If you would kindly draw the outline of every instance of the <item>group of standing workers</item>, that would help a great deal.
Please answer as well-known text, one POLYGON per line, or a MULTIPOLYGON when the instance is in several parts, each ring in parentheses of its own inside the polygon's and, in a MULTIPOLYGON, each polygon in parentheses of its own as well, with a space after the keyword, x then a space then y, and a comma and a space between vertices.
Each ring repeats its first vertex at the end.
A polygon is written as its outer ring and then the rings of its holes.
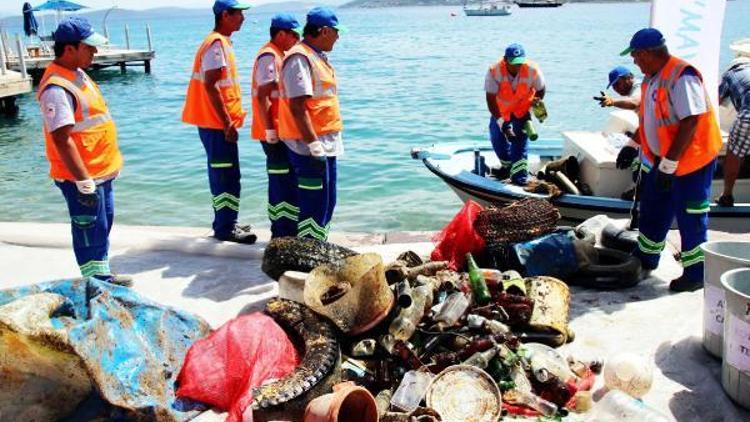
MULTIPOLYGON (((699 70, 669 53, 663 35, 654 28, 637 31, 623 55, 630 54, 645 76, 639 88, 632 73, 622 66, 609 73, 609 86, 625 98, 595 97, 603 105, 638 110, 640 126, 631 143, 621 150, 617 166, 628 168, 637 157, 640 161, 640 233, 636 253, 646 270, 656 269, 672 220, 676 217, 681 234, 683 275, 669 284, 674 291, 694 290, 702 286, 704 257, 698 245, 706 241, 711 181, 723 139, 699 70)), ((336 157, 343 153, 342 126, 335 72, 327 57, 344 29, 331 9, 319 6, 310 10, 303 28, 292 15, 282 13, 272 17, 269 40, 257 53, 252 75, 252 138, 262 143, 268 176, 268 215, 272 225, 272 237, 295 236, 326 240, 336 200, 336 157)), ((38 97, 42 113, 50 175, 66 200, 70 215, 74 250, 81 274, 127 285, 131 280, 111 274, 108 258, 109 236, 114 217, 112 182, 124 164, 117 142, 117 131, 100 89, 82 70, 90 67, 97 47, 107 43, 84 18, 72 17, 63 20, 53 34, 55 57, 41 80, 38 97)), ((214 237, 221 240, 253 244, 257 239, 251 228, 237 223, 240 202, 239 133, 246 118, 231 35, 243 26, 243 10, 250 7, 235 0, 217 0, 214 4, 215 28, 204 40, 196 54, 181 120, 196 127, 205 150, 214 217, 214 237)), ((491 143, 512 183, 525 185, 528 177, 527 146, 530 110, 545 98, 545 81, 539 66, 528 60, 522 45, 509 44, 503 57, 489 68, 485 80, 486 102, 491 115, 489 127, 491 143)), ((720 89, 721 99, 730 98, 739 115, 731 133, 725 170, 727 183, 718 203, 731 207, 733 178, 737 176, 740 160, 750 152, 750 60, 734 62, 724 76, 720 89)))
MULTIPOLYGON (((324 6, 310 9, 304 28, 292 15, 284 13, 274 16, 270 26, 270 40, 257 53, 252 78, 252 138, 260 142, 265 153, 268 178, 268 213, 272 226, 272 237, 295 236, 327 240, 336 199, 336 157, 343 153, 342 126, 335 72, 327 57, 344 28, 332 10, 324 6)), ((77 16, 62 20, 53 34, 55 57, 41 79, 38 96, 44 121, 44 132, 51 177, 62 192, 69 209, 74 251, 82 276, 91 276, 122 285, 132 284, 130 277, 113 275, 109 266, 109 236, 114 218, 113 183, 124 163, 117 142, 117 131, 100 89, 83 70, 91 66, 97 48, 107 43, 106 38, 94 32, 88 21, 77 16)), ((251 7, 234 0, 216 0, 213 6, 215 26, 200 46, 195 58, 182 116, 184 122, 196 126, 206 152, 208 175, 214 213, 213 236, 220 240, 251 244, 258 239, 250 227, 237 223, 241 192, 238 143, 247 112, 243 109, 236 59, 230 36, 241 28, 244 21, 243 11, 251 7)))

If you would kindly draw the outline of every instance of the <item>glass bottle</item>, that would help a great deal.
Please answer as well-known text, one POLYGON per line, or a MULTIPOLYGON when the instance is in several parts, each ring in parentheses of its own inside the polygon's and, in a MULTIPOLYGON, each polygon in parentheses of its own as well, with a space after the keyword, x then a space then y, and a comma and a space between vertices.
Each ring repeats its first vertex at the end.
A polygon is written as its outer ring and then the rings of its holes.
POLYGON ((462 292, 455 292, 446 298, 435 317, 435 321, 437 322, 437 328, 440 330, 453 326, 465 312, 469 305, 469 298, 462 292))
POLYGON ((538 135, 531 120, 529 118, 524 124, 523 131, 528 137, 531 141, 534 141, 538 139, 538 135))
POLYGON ((401 410, 410 413, 417 409, 426 392, 428 386, 433 376, 430 372, 411 370, 405 374, 399 386, 391 398, 391 405, 396 407, 401 410))
POLYGON ((532 105, 532 112, 539 122, 542 123, 548 116, 548 115, 545 104, 543 100, 539 100, 536 104, 532 105))
POLYGON ((484 278, 471 253, 467 253, 466 257, 468 268, 469 279, 472 292, 475 301, 477 305, 484 305, 490 302, 491 298, 489 291, 484 278))
POLYGON ((473 355, 463 362, 464 365, 469 365, 484 369, 488 367, 490 361, 494 358, 498 351, 498 347, 493 347, 483 352, 478 352, 473 355))

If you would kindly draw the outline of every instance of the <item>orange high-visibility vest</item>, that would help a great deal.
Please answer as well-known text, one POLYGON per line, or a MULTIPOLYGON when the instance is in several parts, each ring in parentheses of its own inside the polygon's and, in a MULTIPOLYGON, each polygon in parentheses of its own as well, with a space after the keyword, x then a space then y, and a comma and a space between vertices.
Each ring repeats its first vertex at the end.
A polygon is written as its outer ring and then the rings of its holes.
MULTIPOLYGON (((265 140, 265 132, 266 128, 261 117, 262 108, 258 96, 258 86, 256 82, 257 67, 259 58, 264 55, 272 55, 275 63, 277 76, 280 75, 284 52, 271 42, 269 42, 261 48, 256 56, 255 64, 252 76, 252 112, 253 112, 251 133, 252 139, 261 140, 265 140)), ((270 95, 271 107, 271 116, 274 126, 268 129, 278 128, 278 102, 279 92, 278 87, 271 91, 270 95)))
POLYGON ((239 128, 243 125, 246 112, 242 109, 240 82, 238 76, 235 55, 230 39, 217 32, 211 32, 206 38, 198 50, 194 60, 192 76, 189 85, 182 116, 182 121, 199 127, 213 129, 224 129, 223 120, 212 105, 204 84, 204 74, 202 70, 202 58, 206 50, 216 41, 220 41, 227 61, 227 66, 222 68, 221 77, 217 84, 222 101, 235 127, 239 128))
MULTIPOLYGON (((41 101, 41 96, 47 87, 54 85, 64 89, 74 97, 76 103, 74 114, 75 123, 69 137, 74 141, 77 150, 90 177, 95 179, 113 175, 121 169, 123 164, 123 159, 117 143, 117 131, 105 101, 97 85, 85 74, 69 70, 53 62, 47 68, 40 82, 37 98, 41 101)), ((63 162, 59 155, 51 133, 45 125, 43 130, 46 144, 46 153, 50 166, 50 177, 57 180, 75 181, 76 179, 63 162)))
POLYGON ((515 77, 518 81, 514 91, 512 84, 513 77, 508 71, 505 59, 501 58, 499 61, 490 67, 490 71, 494 79, 499 81, 499 89, 496 98, 497 104, 502 118, 506 121, 510 121, 512 115, 518 118, 524 117, 530 110, 536 91, 534 88, 534 82, 538 76, 537 65, 533 62, 529 60, 521 66, 518 73, 515 77))
MULTIPOLYGON (((332 133, 340 132, 343 127, 340 111, 339 101, 337 95, 337 86, 334 68, 328 62, 322 58, 308 45, 303 42, 294 46, 288 51, 284 60, 284 65, 289 58, 297 54, 305 57, 309 63, 312 75, 313 95, 304 102, 315 133, 319 136, 332 133)), ((282 77, 279 82, 280 93, 278 130, 279 138, 283 140, 299 140, 303 138, 296 124, 290 108, 290 99, 286 96, 282 77)))
MULTIPOLYGON (((642 98, 639 115, 640 119, 640 127, 644 128, 645 101, 652 100, 646 97, 649 85, 657 84, 654 110, 656 114, 657 123, 658 143, 662 156, 666 155, 677 135, 680 120, 671 104, 670 89, 687 69, 693 69, 698 76, 702 80, 700 72, 684 60, 672 56, 665 66, 660 70, 658 74, 643 83, 641 88, 642 98)), ((717 157, 722 145, 722 140, 720 131, 713 108, 706 94, 707 111, 698 116, 698 123, 694 134, 683 154, 678 160, 676 175, 681 176, 700 169, 717 157)), ((648 140, 644 138, 641 147, 644 154, 649 161, 654 163, 654 154, 649 148, 648 140)), ((646 130, 641 130, 642 136, 647 137, 646 130)))

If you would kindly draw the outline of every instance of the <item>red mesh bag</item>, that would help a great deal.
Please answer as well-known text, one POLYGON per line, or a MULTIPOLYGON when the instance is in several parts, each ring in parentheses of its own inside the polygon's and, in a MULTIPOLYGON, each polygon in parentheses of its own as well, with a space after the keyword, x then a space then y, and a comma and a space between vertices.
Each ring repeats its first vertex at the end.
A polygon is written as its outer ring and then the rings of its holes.
POLYGON ((477 254, 482 252, 485 246, 485 241, 482 236, 477 233, 474 224, 479 212, 483 210, 482 206, 470 199, 447 225, 432 240, 437 244, 431 255, 432 261, 448 261, 450 268, 456 271, 464 267, 466 259, 465 256, 469 251, 473 254, 477 254))
POLYGON ((268 380, 281 378, 291 373, 301 360, 299 354, 283 329, 270 317, 260 313, 254 313, 233 319, 205 338, 195 342, 188 351, 178 379, 177 396, 199 401, 223 411, 229 411, 228 421, 252 421, 252 416, 252 389, 268 380))

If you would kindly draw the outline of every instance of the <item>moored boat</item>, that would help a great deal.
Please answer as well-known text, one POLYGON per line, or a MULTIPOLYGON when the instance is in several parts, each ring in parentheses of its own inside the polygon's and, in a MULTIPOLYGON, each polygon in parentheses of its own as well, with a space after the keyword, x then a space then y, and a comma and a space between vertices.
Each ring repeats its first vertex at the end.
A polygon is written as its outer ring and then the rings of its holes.
POLYGON ((512 12, 512 5, 505 2, 489 2, 487 3, 483 3, 477 6, 471 6, 464 4, 463 10, 466 16, 509 16, 512 12))
MULTIPOLYGON (((530 176, 535 174, 549 162, 568 156, 576 157, 581 169, 581 181, 592 187, 593 195, 564 193, 550 200, 558 207, 565 222, 574 224, 600 214, 605 214, 612 218, 629 218, 633 201, 621 199, 620 194, 632 185, 632 175, 630 171, 616 169, 615 162, 619 146, 614 146, 603 132, 563 132, 564 139, 551 139, 529 142, 529 164, 530 176)), ((429 148, 412 150, 412 157, 423 161, 426 168, 439 177, 464 201, 471 199, 486 205, 495 204, 503 205, 528 197, 545 198, 549 195, 530 192, 521 187, 496 178, 493 169, 500 168, 499 160, 487 141, 483 145, 466 143, 435 145, 429 148), (480 160, 485 162, 486 174, 481 169, 477 174, 477 164, 480 160)), ((741 175, 735 186, 735 196, 736 202, 734 207, 722 207, 715 203, 710 204, 709 227, 714 230, 730 232, 750 232, 750 177, 741 175)), ((720 176, 721 172, 717 171, 712 187, 712 198, 722 191, 723 181, 720 176)), ((719 157, 719 169, 724 157, 719 157)))
POLYGON ((564 3, 563 1, 553 0, 516 0, 515 4, 523 8, 549 8, 562 6, 564 3))

